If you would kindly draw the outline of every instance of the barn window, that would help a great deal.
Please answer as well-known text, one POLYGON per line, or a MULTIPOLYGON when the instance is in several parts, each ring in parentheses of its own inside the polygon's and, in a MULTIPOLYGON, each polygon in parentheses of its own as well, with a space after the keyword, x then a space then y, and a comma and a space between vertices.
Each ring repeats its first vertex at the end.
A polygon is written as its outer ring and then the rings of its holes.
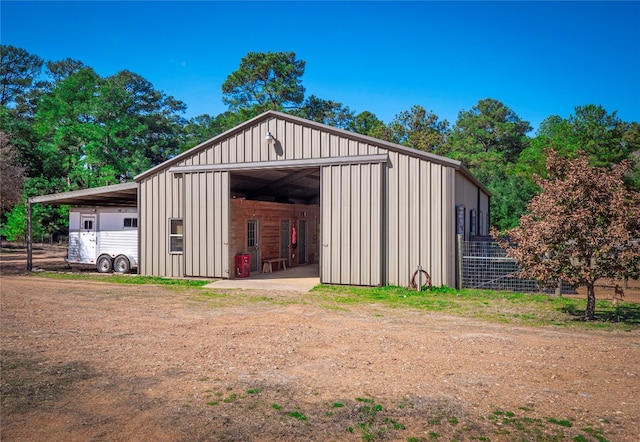
POLYGON ((472 236, 476 236, 477 234, 476 230, 477 222, 477 214, 476 210, 472 209, 471 211, 470 209, 470 235, 472 236))
POLYGON ((169 240, 169 253, 176 254, 183 252, 183 223, 182 219, 170 219, 169 240))
POLYGON ((124 227, 127 228, 137 228, 138 226, 138 219, 136 218, 124 218, 124 227))

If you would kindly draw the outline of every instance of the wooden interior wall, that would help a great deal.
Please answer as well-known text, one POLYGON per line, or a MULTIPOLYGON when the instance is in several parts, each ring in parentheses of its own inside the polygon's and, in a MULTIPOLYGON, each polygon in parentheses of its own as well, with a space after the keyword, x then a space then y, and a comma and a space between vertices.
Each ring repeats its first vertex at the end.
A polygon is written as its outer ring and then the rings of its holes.
MULTIPOLYGON (((299 252, 302 239, 298 236, 298 247, 294 249, 290 247, 288 257, 280 256, 281 221, 289 219, 290 227, 295 226, 299 234, 299 220, 307 220, 306 236, 307 264, 319 262, 318 257, 319 232, 318 228, 320 205, 310 205, 288 204, 240 199, 230 199, 230 241, 229 248, 232 260, 235 259, 235 255, 247 253, 247 221, 253 219, 258 220, 260 255, 259 271, 261 271, 263 260, 273 258, 287 258, 290 266, 299 266, 300 259, 299 252)), ((288 236, 289 245, 291 241, 291 227, 288 236)))

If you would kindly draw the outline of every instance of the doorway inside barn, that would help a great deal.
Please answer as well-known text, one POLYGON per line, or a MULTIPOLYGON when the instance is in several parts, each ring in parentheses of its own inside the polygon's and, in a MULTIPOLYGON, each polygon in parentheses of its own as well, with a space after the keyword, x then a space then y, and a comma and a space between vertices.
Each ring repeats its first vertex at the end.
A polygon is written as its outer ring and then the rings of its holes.
POLYGON ((234 266, 234 278, 244 277, 243 269, 236 268, 237 256, 248 257, 251 278, 271 279, 319 276, 320 233, 320 167, 315 167, 301 168, 244 170, 233 171, 230 175, 230 215, 229 250, 234 266))

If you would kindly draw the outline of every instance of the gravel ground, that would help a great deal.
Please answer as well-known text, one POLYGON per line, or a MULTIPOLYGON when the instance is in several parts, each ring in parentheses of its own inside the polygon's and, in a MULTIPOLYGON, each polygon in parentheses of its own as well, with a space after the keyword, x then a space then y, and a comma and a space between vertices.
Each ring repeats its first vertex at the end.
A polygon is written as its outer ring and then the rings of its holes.
POLYGON ((103 282, 65 281, 14 274, 5 258, 1 283, 2 405, 0 439, 9 441, 196 440, 404 440, 581 440, 640 441, 640 332, 579 331, 557 327, 519 327, 375 305, 328 305, 312 293, 261 291, 215 293, 201 289, 174 289, 161 286, 127 286, 103 282))

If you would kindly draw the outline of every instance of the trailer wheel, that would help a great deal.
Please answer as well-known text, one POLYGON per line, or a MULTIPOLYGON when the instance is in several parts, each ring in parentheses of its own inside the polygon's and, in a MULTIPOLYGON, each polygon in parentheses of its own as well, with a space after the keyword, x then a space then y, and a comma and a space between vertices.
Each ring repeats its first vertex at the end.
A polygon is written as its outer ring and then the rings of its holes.
POLYGON ((97 271, 100 273, 108 273, 112 271, 113 267, 113 263, 111 257, 107 255, 101 255, 98 259, 96 263, 97 271))
POLYGON ((115 258, 114 263, 114 270, 119 273, 129 273, 130 269, 130 264, 129 260, 126 256, 122 255, 120 255, 115 258))

